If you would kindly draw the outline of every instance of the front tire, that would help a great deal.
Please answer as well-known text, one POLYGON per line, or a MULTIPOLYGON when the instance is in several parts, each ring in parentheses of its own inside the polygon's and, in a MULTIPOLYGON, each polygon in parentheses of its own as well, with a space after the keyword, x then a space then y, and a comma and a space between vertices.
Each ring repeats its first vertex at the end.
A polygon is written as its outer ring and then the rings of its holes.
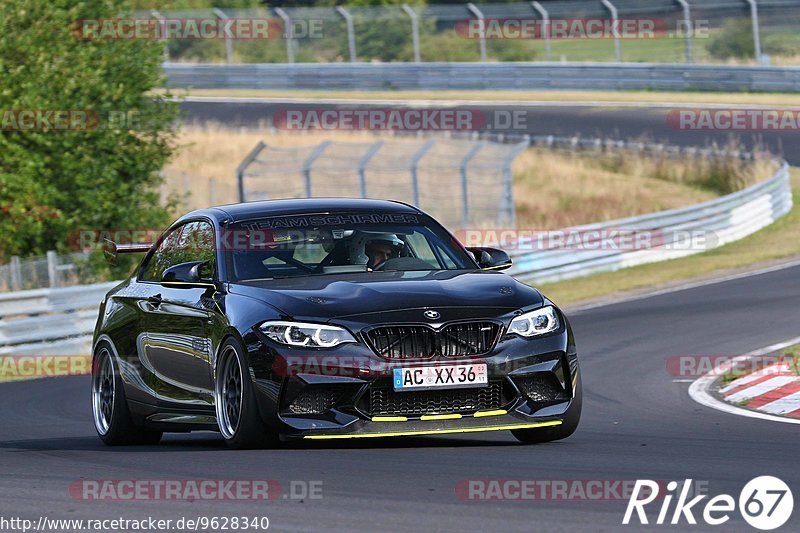
POLYGON ((259 448, 274 445, 278 439, 270 432, 260 417, 256 401, 254 386, 251 380, 241 344, 233 338, 228 338, 220 348, 214 387, 214 395, 216 416, 220 432, 229 447, 235 449, 246 449, 259 448))
POLYGON ((98 346, 92 362, 92 406, 94 425, 100 439, 107 445, 123 445, 156 444, 162 439, 162 432, 150 430, 134 424, 129 409, 125 395, 123 382, 115 364, 115 360, 108 343, 103 343, 98 346))

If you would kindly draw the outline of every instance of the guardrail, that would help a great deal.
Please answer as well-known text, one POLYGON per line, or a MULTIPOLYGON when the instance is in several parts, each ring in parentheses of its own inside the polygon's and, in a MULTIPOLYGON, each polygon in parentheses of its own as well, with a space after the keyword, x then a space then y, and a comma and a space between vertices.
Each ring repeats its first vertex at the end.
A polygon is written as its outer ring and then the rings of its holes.
POLYGON ((41 289, 4 293, 0 293, 0 355, 84 355, 88 353, 91 338, 97 318, 97 308, 104 295, 119 282, 115 281, 90 285, 50 289, 41 289))
POLYGON ((391 63, 347 64, 341 63, 251 64, 237 65, 164 63, 164 69, 170 87, 181 88, 300 90, 304 89, 349 90, 523 90, 568 89, 643 90, 702 90, 762 92, 766 91, 789 92, 800 91, 800 67, 779 67, 687 64, 521 62, 487 63, 441 63, 391 63))
POLYGON ((612 234, 617 231, 626 232, 630 235, 647 234, 662 240, 655 247, 638 249, 634 246, 621 249, 608 248, 599 250, 554 248, 511 254, 514 264, 509 273, 526 282, 538 284, 552 282, 692 255, 718 247, 756 232, 789 212, 793 206, 788 164, 784 162, 774 176, 747 188, 719 198, 684 208, 673 209, 639 216, 580 226, 559 231, 578 236, 612 234), (675 242, 694 232, 706 236, 702 246, 690 246, 675 242))

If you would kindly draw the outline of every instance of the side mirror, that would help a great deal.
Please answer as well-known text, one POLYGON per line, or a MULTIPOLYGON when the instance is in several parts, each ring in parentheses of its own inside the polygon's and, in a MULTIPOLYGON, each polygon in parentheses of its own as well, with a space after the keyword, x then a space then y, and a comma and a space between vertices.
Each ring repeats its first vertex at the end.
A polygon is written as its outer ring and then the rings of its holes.
POLYGON ((207 261, 194 261, 178 264, 170 267, 165 270, 161 279, 162 284, 188 287, 193 286, 213 284, 213 280, 207 278, 203 278, 200 273, 200 268, 208 263, 207 261))
POLYGON ((118 255, 121 253, 146 253, 152 248, 153 244, 151 243, 123 244, 118 244, 106 238, 103 239, 102 251, 107 262, 113 266, 118 266, 118 255))
POLYGON ((501 270, 506 269, 512 266, 512 261, 509 256, 505 251, 499 249, 486 247, 470 247, 466 249, 475 256, 474 257, 480 268, 484 270, 501 270))

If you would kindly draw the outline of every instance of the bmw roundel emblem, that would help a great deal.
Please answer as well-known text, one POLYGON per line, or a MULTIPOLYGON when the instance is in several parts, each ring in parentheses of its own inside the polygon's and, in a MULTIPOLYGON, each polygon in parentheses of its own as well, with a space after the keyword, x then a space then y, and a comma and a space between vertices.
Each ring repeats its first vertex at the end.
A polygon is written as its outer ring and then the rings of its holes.
POLYGON ((434 320, 440 318, 440 313, 434 310, 427 310, 424 312, 424 316, 429 319, 434 320))

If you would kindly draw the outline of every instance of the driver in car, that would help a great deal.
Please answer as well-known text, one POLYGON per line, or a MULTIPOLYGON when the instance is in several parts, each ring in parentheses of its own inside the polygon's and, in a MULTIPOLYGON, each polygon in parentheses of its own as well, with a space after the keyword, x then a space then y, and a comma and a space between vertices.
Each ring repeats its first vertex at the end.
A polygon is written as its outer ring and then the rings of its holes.
POLYGON ((373 270, 390 259, 400 257, 401 250, 405 243, 394 234, 379 234, 377 235, 369 235, 364 239, 363 252, 366 257, 361 256, 361 260, 356 262, 363 264, 366 262, 367 270, 373 270))
POLYGON ((365 247, 365 251, 369 259, 367 267, 373 269, 378 265, 394 257, 397 257, 396 250, 392 245, 385 241, 369 241, 365 247))

